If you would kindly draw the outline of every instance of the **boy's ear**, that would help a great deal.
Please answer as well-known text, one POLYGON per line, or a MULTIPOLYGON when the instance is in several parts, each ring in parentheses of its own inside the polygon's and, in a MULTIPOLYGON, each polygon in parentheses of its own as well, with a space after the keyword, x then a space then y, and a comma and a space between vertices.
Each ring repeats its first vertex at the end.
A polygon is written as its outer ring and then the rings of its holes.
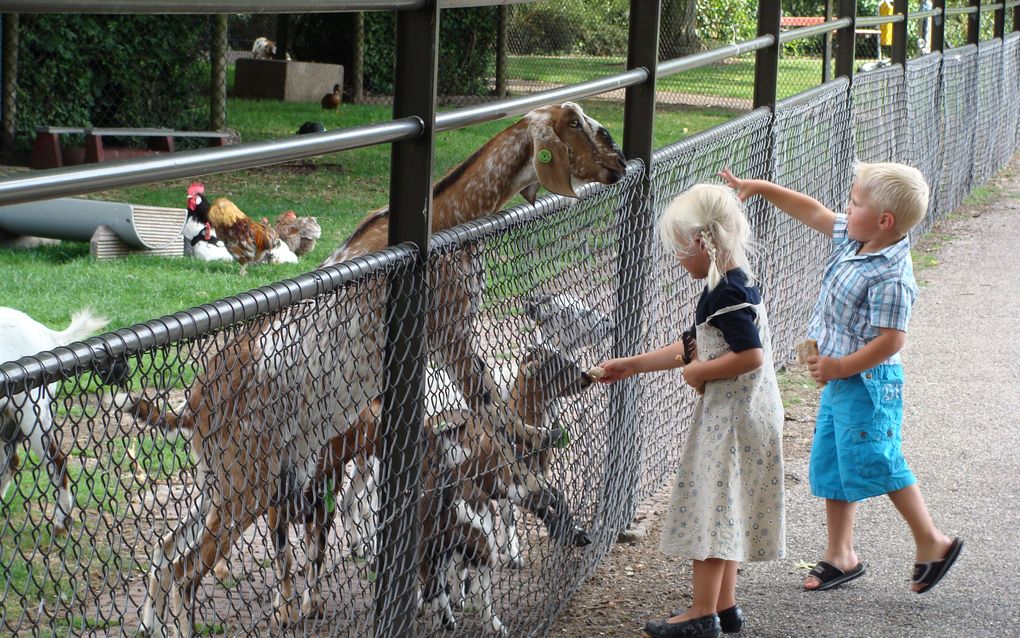
POLYGON ((889 231, 894 229, 896 221, 894 216, 891 212, 885 211, 880 217, 879 221, 879 225, 882 230, 889 231))

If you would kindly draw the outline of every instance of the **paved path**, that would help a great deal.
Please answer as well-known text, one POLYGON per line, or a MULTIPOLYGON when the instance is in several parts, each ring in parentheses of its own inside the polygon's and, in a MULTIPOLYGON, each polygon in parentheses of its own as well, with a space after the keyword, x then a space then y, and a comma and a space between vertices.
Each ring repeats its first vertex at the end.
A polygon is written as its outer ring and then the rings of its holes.
MULTIPOLYGON (((806 480, 788 488, 788 560, 781 566, 765 564, 748 566, 739 582, 741 602, 750 620, 748 637, 907 637, 960 638, 1020 636, 1020 253, 1020 191, 1015 177, 1011 182, 1012 196, 979 216, 956 223, 935 267, 918 272, 923 284, 903 353, 906 381, 904 449, 937 525, 948 534, 965 538, 964 552, 946 578, 931 592, 918 596, 907 591, 914 547, 906 526, 887 498, 870 499, 860 508, 856 527, 858 552, 870 572, 850 585, 829 592, 807 593, 798 589, 801 572, 792 567, 795 560, 814 561, 823 552, 823 501, 811 497, 806 480)), ((789 462, 787 470, 807 477, 806 459, 789 462)))
MULTIPOLYGON (((787 481, 788 558, 778 562, 745 564, 738 582, 738 598, 749 620, 741 636, 779 638, 976 638, 1020 637, 1020 154, 1013 159, 1010 172, 995 179, 1002 194, 978 216, 951 223, 944 229, 951 237, 937 254, 938 265, 918 271, 921 294, 914 312, 903 356, 906 376, 904 450, 938 526, 949 535, 965 538, 964 552, 946 578, 928 594, 916 595, 907 589, 915 552, 909 530, 886 497, 868 500, 860 507, 856 526, 857 550, 869 573, 842 588, 826 592, 804 592, 799 585, 807 571, 797 563, 816 561, 824 552, 824 502, 809 495, 806 454, 788 451, 786 471, 801 480, 787 481)), ((618 545, 568 606, 551 635, 640 636, 643 622, 690 601, 690 562, 664 558, 655 551, 660 524, 654 520, 649 537, 635 546, 618 545)))

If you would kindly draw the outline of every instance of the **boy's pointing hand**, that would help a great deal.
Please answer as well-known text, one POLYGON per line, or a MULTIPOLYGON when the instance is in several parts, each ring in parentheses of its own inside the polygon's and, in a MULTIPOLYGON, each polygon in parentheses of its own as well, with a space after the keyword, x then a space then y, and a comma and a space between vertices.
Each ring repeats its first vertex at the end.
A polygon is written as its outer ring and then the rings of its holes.
POLYGON ((744 201, 754 194, 751 190, 751 180, 740 179, 734 176, 728 168, 723 168, 718 174, 724 181, 729 186, 735 190, 740 201, 744 201))

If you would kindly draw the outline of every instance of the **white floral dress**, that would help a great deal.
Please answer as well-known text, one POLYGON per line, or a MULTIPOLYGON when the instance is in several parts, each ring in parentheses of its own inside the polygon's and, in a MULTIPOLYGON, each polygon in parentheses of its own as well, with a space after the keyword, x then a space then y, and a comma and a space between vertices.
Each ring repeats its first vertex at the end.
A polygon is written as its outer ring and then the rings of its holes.
POLYGON ((718 310, 697 327, 698 356, 701 361, 714 359, 730 351, 721 331, 707 323, 717 316, 747 307, 753 308, 764 353, 764 365, 758 369, 734 378, 708 382, 695 410, 666 513, 660 545, 662 553, 699 560, 714 558, 739 561, 756 561, 782 558, 785 554, 784 480, 781 443, 784 414, 773 364, 767 315, 764 304, 743 303, 718 310))

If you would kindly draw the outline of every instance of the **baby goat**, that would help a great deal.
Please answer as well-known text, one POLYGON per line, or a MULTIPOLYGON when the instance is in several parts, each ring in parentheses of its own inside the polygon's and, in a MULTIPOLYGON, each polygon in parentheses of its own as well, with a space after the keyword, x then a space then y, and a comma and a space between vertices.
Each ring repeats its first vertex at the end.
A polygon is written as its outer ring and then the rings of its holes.
MULTIPOLYGON (((65 535, 70 527, 72 498, 68 485, 65 456, 52 436, 53 420, 51 405, 58 384, 53 383, 23 392, 0 398, 0 500, 5 497, 12 478, 20 463, 16 447, 20 441, 28 439, 32 450, 45 466, 52 485, 56 487, 57 496, 53 522, 55 535, 65 535)), ((0 362, 11 361, 84 339, 107 325, 108 319, 95 316, 87 309, 73 314, 69 327, 62 331, 54 331, 21 312, 12 308, 0 307, 0 362)))
MULTIPOLYGON (((483 601, 483 622, 499 635, 503 633, 501 622, 492 612, 491 571, 499 565, 499 541, 492 509, 499 501, 511 501, 536 513, 546 522, 551 536, 559 536, 559 528, 575 528, 565 499, 556 489, 533 474, 525 461, 518 460, 502 433, 507 427, 491 425, 501 416, 456 409, 429 416, 423 426, 427 443, 422 465, 422 497, 419 507, 419 519, 422 523, 420 572, 424 602, 436 602, 445 624, 454 623, 447 575, 455 561, 476 570, 483 601)), ((301 606, 305 615, 320 614, 322 605, 319 583, 326 540, 333 521, 324 489, 339 490, 347 463, 354 459, 363 472, 368 466, 367 458, 379 449, 378 435, 382 404, 378 398, 360 413, 356 425, 344 435, 335 437, 320 459, 317 473, 305 501, 314 504, 305 516, 308 590, 301 606)), ((533 349, 521 364, 509 401, 534 416, 557 398, 575 395, 591 385, 592 380, 577 363, 546 346, 533 349)), ((281 599, 285 602, 293 591, 288 559, 280 565, 281 599)), ((284 538, 274 535, 277 555, 290 556, 284 538)), ((270 517, 284 530, 287 521, 278 519, 272 507, 270 517)))

